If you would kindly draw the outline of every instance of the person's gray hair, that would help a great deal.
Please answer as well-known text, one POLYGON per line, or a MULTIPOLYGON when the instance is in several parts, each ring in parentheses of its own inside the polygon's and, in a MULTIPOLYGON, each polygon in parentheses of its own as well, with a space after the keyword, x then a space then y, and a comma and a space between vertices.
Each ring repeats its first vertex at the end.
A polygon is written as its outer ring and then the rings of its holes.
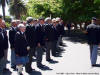
POLYGON ((17 27, 19 28, 24 27, 26 26, 23 24, 19 24, 17 27))

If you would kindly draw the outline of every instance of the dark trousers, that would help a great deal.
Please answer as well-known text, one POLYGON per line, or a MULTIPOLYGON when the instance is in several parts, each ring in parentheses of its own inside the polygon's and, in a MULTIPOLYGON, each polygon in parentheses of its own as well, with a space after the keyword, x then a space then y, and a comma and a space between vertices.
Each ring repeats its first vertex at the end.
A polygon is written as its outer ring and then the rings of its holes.
POLYGON ((5 60, 3 56, 1 59, 0 57, 0 75, 3 75, 3 71, 5 63, 4 64, 5 60))
POLYGON ((36 49, 36 54, 37 62, 37 66, 40 66, 42 62, 43 51, 43 47, 42 46, 40 47, 37 46, 36 49))
POLYGON ((48 42, 48 40, 45 45, 46 45, 46 60, 52 59, 50 57, 50 52, 52 49, 52 42, 48 42))
POLYGON ((71 27, 68 27, 68 35, 70 35, 71 29, 71 27))
POLYGON ((35 53, 35 47, 34 47, 32 48, 31 48, 29 52, 29 56, 27 57, 29 57, 29 61, 26 65, 25 67, 26 71, 30 71, 32 69, 31 66, 32 62, 32 58, 35 53))
POLYGON ((51 48, 51 52, 53 56, 55 56, 57 51, 57 41, 52 41, 51 48))

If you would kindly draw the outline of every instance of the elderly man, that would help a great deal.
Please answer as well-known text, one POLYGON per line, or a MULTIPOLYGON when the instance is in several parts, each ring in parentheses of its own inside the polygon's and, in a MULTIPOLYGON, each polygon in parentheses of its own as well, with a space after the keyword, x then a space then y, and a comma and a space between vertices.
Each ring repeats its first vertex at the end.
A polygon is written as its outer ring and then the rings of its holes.
POLYGON ((18 27, 19 31, 16 33, 15 38, 15 52, 16 58, 15 56, 16 60, 16 66, 18 67, 16 67, 18 70, 18 74, 21 75, 22 75, 22 67, 26 65, 28 62, 28 53, 30 48, 27 41, 25 33, 26 28, 23 24, 19 24, 18 27))

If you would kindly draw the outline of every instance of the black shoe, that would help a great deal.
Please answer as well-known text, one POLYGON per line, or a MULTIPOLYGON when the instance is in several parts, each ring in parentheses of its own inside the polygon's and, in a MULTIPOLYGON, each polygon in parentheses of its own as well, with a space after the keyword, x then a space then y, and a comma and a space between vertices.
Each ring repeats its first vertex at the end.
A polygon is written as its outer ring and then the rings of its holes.
POLYGON ((22 73, 18 73, 18 75, 24 75, 22 73))
POLYGON ((45 65, 41 64, 37 65, 38 68, 44 68, 45 65))
POLYGON ((49 62, 54 60, 50 59, 47 59, 48 60, 45 60, 49 62))
POLYGON ((5 68, 4 67, 3 72, 6 72, 10 70, 6 68, 5 68))
POLYGON ((18 75, 24 75, 22 73, 18 75))
POLYGON ((58 57, 57 53, 56 55, 53 55, 51 56, 58 57))
POLYGON ((92 67, 96 67, 98 65, 94 64, 93 63, 92 67))
POLYGON ((27 73, 32 73, 30 72, 35 71, 35 69, 34 69, 30 68, 32 69, 26 70, 27 73))
POLYGON ((16 70, 16 66, 12 66, 11 68, 15 70, 16 70))

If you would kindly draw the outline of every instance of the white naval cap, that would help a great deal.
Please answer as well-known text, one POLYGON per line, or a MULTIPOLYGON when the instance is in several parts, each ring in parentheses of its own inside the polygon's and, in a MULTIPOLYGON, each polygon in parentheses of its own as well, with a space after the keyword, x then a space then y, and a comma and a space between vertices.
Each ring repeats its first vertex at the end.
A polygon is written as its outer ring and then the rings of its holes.
POLYGON ((48 16, 45 20, 46 23, 48 20, 51 20, 50 16, 49 18, 48 16))
POLYGON ((52 22, 56 22, 56 18, 54 18, 53 17, 52 22))
POLYGON ((20 24, 19 23, 18 28, 25 27, 25 25, 24 24, 20 24))
POLYGON ((60 18, 58 17, 57 16, 56 21, 60 21, 60 18))

